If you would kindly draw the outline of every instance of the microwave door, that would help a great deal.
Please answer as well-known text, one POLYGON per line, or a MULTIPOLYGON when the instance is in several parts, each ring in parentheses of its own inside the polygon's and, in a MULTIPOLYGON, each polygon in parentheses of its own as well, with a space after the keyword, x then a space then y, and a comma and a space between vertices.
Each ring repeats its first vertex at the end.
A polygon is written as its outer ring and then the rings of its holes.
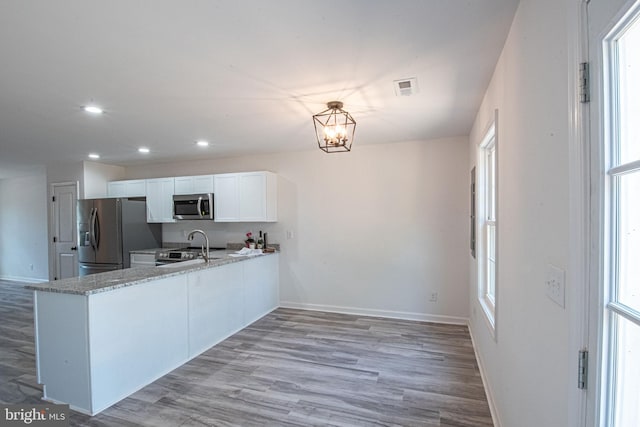
POLYGON ((197 201, 190 199, 188 200, 174 200, 174 218, 179 219, 187 219, 191 218, 195 215, 197 215, 197 201))

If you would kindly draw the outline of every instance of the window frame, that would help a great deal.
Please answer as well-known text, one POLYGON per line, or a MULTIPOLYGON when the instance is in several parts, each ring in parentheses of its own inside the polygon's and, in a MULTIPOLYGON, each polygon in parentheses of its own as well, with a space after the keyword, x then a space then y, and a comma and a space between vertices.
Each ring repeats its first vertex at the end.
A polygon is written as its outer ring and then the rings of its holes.
POLYGON ((495 340, 497 295, 498 289, 498 220, 498 147, 497 124, 497 110, 496 118, 490 125, 478 147, 478 159, 479 176, 477 204, 477 228, 480 232, 478 262, 477 293, 478 301, 482 309, 483 315, 495 340))

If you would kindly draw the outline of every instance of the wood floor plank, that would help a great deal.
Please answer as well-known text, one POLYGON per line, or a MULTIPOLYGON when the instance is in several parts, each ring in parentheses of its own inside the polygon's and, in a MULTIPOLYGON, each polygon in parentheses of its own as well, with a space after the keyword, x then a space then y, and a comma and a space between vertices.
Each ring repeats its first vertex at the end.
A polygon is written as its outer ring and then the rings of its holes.
MULTIPOLYGON (((73 412, 69 420, 72 426, 363 426, 441 426, 472 427, 493 426, 469 333, 465 326, 440 324, 280 308, 179 368, 94 417, 73 412)), ((0 281, 0 402, 8 404, 41 403, 42 387, 36 383, 32 294, 16 282, 0 281)))

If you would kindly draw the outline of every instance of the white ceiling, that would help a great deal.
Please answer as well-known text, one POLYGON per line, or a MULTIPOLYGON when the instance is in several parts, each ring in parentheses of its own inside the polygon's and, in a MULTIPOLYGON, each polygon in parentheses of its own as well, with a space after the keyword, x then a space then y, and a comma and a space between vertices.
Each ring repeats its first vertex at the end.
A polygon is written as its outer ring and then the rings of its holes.
POLYGON ((0 178, 15 175, 36 165, 86 160, 89 152, 101 153, 100 162, 123 165, 164 162, 170 160, 311 149, 316 146, 311 115, 325 109, 326 101, 341 100, 358 123, 353 148, 367 144, 419 140, 468 134, 510 26, 518 0, 344 0, 340 1, 304 0, 183 0, 179 1, 17 0, 0 2, 0 178), (410 97, 395 97, 393 81, 411 77, 418 78, 419 93, 410 97), (104 107, 106 114, 92 117, 81 108, 92 101, 104 107), (206 139, 213 145, 205 150, 194 145, 196 139, 206 139), (136 151, 143 144, 153 150, 145 157, 136 151))

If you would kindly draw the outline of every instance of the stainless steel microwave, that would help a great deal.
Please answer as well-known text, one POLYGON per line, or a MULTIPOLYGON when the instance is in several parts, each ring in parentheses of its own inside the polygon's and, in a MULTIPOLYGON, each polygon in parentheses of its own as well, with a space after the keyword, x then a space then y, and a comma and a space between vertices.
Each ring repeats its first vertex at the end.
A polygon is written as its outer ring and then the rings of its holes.
POLYGON ((214 220, 214 197, 213 193, 206 193, 202 194, 182 195, 173 195, 173 218, 177 220, 214 220))

